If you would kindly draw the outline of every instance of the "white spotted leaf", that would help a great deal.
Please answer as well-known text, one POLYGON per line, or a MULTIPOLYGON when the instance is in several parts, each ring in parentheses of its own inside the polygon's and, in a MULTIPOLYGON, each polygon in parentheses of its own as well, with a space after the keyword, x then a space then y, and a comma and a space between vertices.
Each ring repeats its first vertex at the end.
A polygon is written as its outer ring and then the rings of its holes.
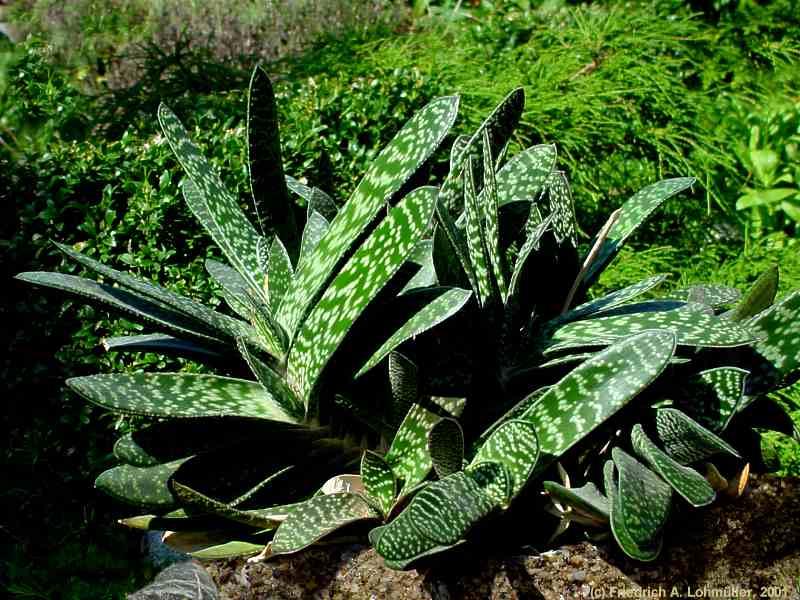
POLYGON ((360 473, 368 498, 379 507, 383 515, 387 515, 391 509, 397 492, 397 481, 390 466, 383 456, 367 449, 362 457, 360 473))
POLYGON ((716 495, 713 489, 703 475, 691 468, 680 464, 655 445, 646 434, 640 424, 635 424, 631 432, 631 440, 634 451, 647 462, 650 467, 680 495, 693 506, 698 507, 707 505, 714 501, 716 495))
POLYGON ((139 506, 155 510, 166 510, 176 506, 176 501, 171 492, 167 482, 172 475, 186 459, 182 459, 163 464, 145 467, 138 467, 130 465, 121 465, 105 471, 96 478, 95 487, 114 498, 139 506))
POLYGON ((333 274, 335 266, 352 251, 353 244, 359 239, 392 197, 438 147, 454 122, 458 107, 458 97, 443 97, 432 101, 409 121, 372 163, 350 198, 337 213, 328 230, 319 242, 314 252, 297 272, 296 277, 288 293, 280 316, 281 322, 292 336, 298 330, 312 305, 323 291, 323 287, 333 274))
POLYGON ((618 342, 584 362, 551 387, 518 418, 528 421, 535 427, 540 447, 540 457, 534 472, 539 474, 550 464, 624 406, 659 376, 666 367, 675 350, 675 337, 670 331, 647 331, 618 342))
POLYGON ((68 379, 67 384, 71 389, 92 403, 117 413, 165 418, 185 418, 219 416, 233 416, 252 417, 291 423, 295 422, 258 382, 210 375, 137 373, 139 374, 102 374, 68 379))
POLYGON ((739 457, 738 452, 721 438, 692 419, 681 411, 674 408, 661 408, 656 411, 656 426, 659 437, 667 453, 679 463, 685 465, 703 460, 715 454, 721 453, 739 457))
POLYGON ((472 459, 471 466, 484 462, 496 462, 502 464, 506 469, 510 477, 509 501, 513 499, 522 489, 527 482, 537 463, 539 454, 539 443, 534 425, 528 421, 520 419, 505 421, 491 433, 472 459))
POLYGON ((346 263, 328 287, 298 333, 288 358, 288 379, 295 392, 307 404, 323 369, 357 318, 403 264, 409 254, 422 236, 430 222, 436 198, 436 188, 424 187, 413 191, 395 206, 346 263))
POLYGON ((272 555, 289 554, 303 549, 342 527, 357 521, 379 518, 379 514, 359 495, 351 493, 335 493, 315 496, 293 508, 284 522, 278 527, 272 542, 272 555))

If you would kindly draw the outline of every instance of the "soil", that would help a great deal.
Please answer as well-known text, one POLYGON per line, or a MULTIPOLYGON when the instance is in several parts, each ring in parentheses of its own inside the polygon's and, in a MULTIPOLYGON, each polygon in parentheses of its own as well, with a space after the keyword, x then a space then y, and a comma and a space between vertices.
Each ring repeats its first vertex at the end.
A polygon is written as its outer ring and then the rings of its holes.
POLYGON ((218 585, 222 600, 354 599, 431 600, 460 599, 536 599, 559 600, 573 598, 783 598, 800 600, 800 479, 752 476, 747 490, 739 500, 718 502, 706 509, 686 511, 673 517, 660 558, 652 563, 640 563, 627 559, 612 542, 571 544, 537 555, 520 554, 485 558, 459 557, 459 564, 401 572, 388 570, 379 556, 368 547, 357 545, 316 547, 290 556, 253 564, 240 560, 210 562, 205 566, 218 585))

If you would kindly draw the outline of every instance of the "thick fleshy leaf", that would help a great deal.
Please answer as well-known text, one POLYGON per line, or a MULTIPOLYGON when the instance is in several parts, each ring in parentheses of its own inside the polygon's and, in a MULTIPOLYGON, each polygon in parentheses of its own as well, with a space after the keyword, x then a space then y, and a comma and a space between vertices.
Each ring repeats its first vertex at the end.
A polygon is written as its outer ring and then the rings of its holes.
POLYGON ((274 317, 266 301, 250 293, 245 299, 249 313, 251 321, 257 334, 259 345, 275 358, 282 359, 288 350, 288 337, 282 327, 274 317))
POLYGON ((393 403, 393 411, 392 418, 396 423, 400 424, 419 397, 419 390, 418 369, 412 361, 398 352, 391 352, 388 361, 388 374, 393 403))
POLYGON ((163 304, 172 309, 185 314, 188 318, 197 320, 219 335, 230 336, 245 335, 247 324, 217 312, 195 301, 167 289, 131 275, 114 269, 76 251, 65 245, 56 243, 59 250, 75 261, 95 272, 122 285, 133 293, 140 294, 148 300, 163 304))
POLYGON ((321 215, 329 222, 335 218, 338 208, 335 202, 327 193, 320 189, 315 187, 310 187, 300 182, 296 179, 286 174, 285 178, 288 189, 302 198, 306 201, 307 209, 307 216, 310 216, 311 212, 316 211, 321 215))
POLYGON ((446 545, 453 544, 460 540, 472 525, 491 511, 494 507, 490 500, 471 477, 460 471, 425 487, 415 496, 407 509, 414 523, 426 537, 439 544, 446 545))
POLYGON ((516 258, 510 282, 505 300, 506 303, 518 293, 520 278, 527 261, 534 251, 538 249, 541 238, 551 225, 554 216, 550 215, 533 227, 527 232, 526 239, 516 258))
POLYGON ((450 418, 443 418, 432 427, 428 435, 428 449, 434 469, 439 479, 443 479, 447 476, 463 469, 464 453, 464 434, 457 420, 450 418))
POLYGON ((209 375, 187 374, 162 374, 141 373, 137 374, 102 374, 68 379, 66 383, 74 391, 89 401, 112 411, 124 414, 169 418, 184 418, 218 416, 234 416, 253 417, 290 423, 296 423, 264 389, 258 382, 209 375))
POLYGON ((526 410, 520 418, 529 421, 535 428, 540 443, 540 458, 533 473, 539 473, 608 418, 618 411, 651 383, 666 367, 675 350, 675 337, 670 331, 646 331, 613 345, 581 364, 545 392, 542 397, 526 410))
POLYGON ((284 505, 260 509, 243 510, 214 499, 174 480, 170 482, 171 488, 176 497, 185 505, 196 507, 206 512, 223 517, 232 521, 255 527, 263 530, 277 528, 299 504, 284 505))
POLYGON ((261 289, 261 273, 256 260, 256 246, 259 235, 240 208, 237 199, 227 190, 219 177, 197 147, 189 138, 185 129, 173 112, 166 105, 160 104, 158 111, 158 119, 165 137, 189 178, 184 185, 184 195, 190 207, 223 252, 228 260, 256 291, 261 289))
POLYGON ((290 254, 296 262, 300 245, 298 230, 283 171, 277 107, 273 90, 269 77, 261 67, 257 66, 253 71, 250 81, 248 95, 247 129, 248 143, 248 167, 252 195, 256 213, 261 231, 266 237, 278 236, 287 248, 290 254))
POLYGON ((653 560, 659 555, 663 539, 659 538, 655 544, 647 546, 638 545, 628 531, 622 514, 620 494, 618 487, 614 480, 614 472, 615 468, 613 460, 608 460, 604 467, 604 480, 606 494, 609 500, 609 519, 613 535, 621 549, 632 558, 645 562, 653 560))
POLYGON ((596 314, 609 309, 615 308, 628 302, 634 298, 654 288, 666 279, 666 275, 656 275, 597 299, 585 303, 577 307, 562 315, 555 320, 559 323, 564 323, 581 319, 587 316, 596 314))
POLYGON ((733 367, 721 367, 700 372, 678 385, 674 393, 675 406, 690 416, 703 426, 715 432, 724 431, 743 397, 748 371, 733 367))
POLYGON ((696 179, 690 177, 664 180, 646 187, 635 194, 623 204, 619 218, 610 230, 595 259, 589 267, 583 279, 584 286, 589 287, 616 255, 623 244, 645 219, 667 199, 691 186, 696 179))
POLYGON ((171 476, 186 459, 182 459, 168 463, 146 467, 138 467, 130 465, 121 465, 108 470, 100 474, 95 481, 95 487, 115 498, 132 504, 154 510, 168 510, 176 505, 176 501, 169 489, 167 482, 171 476))
POLYGON ((544 481, 543 486, 552 501, 570 507, 578 516, 601 524, 609 521, 609 503, 607 498, 601 494, 597 487, 591 482, 577 488, 566 487, 556 482, 550 481, 544 481))
POLYGON ((270 309, 273 315, 278 315, 280 307, 286 292, 290 287, 294 276, 294 272, 289 254, 279 238, 275 237, 272 241, 270 248, 269 259, 269 265, 266 286, 270 309))
POLYGON ((383 515, 387 515, 391 509, 397 492, 397 482, 390 466, 383 456, 367 449, 362 458, 360 472, 367 496, 379 507, 383 515))
POLYGON ((563 244, 566 240, 572 247, 576 247, 576 229, 574 205, 569 184, 563 172, 552 172, 548 178, 546 184, 548 192, 550 211, 553 216, 551 227, 559 244, 563 244))
POLYGON ((556 161, 556 148, 553 144, 532 146, 511 158, 496 174, 498 197, 498 202, 500 206, 513 202, 526 201, 532 201, 538 196, 554 166, 556 161))
POLYGON ((222 358, 222 354, 214 350, 209 349, 202 345, 163 334, 141 334, 143 335, 123 336, 102 339, 103 348, 107 351, 136 352, 154 352, 160 354, 181 356, 193 359, 206 360, 218 360, 222 358))
POLYGON ((432 404, 430 410, 419 404, 414 404, 411 408, 401 424, 385 458, 390 465, 397 478, 402 481, 402 486, 399 496, 403 496, 425 479, 432 467, 432 463, 427 447, 428 435, 435 424, 444 416, 458 417, 463 407, 463 401, 456 406, 451 406, 450 415, 436 413, 445 411, 432 404))
POLYGON ((501 508, 507 507, 512 499, 512 492, 514 484, 512 476, 507 468, 502 463, 489 461, 469 464, 463 471, 476 482, 482 491, 492 502, 496 507, 501 508))
POLYGON ((432 239, 423 239, 414 248, 408 258, 408 262, 418 265, 419 269, 415 275, 410 279, 401 292, 401 294, 418 288, 435 286, 438 282, 433 255, 433 245, 434 243, 432 239))
POLYGON ((230 308, 240 316, 245 319, 249 319, 249 312, 247 303, 242 299, 246 297, 250 290, 248 283, 236 270, 220 262, 214 260, 208 259, 205 263, 206 270, 215 282, 220 285, 224 299, 230 308))
POLYGON ((748 382, 748 394, 755 394, 760 391, 768 391, 786 385, 797 373, 800 363, 800 289, 787 296, 746 323, 760 340, 752 347, 759 360, 752 370, 752 375, 748 382))
POLYGON ((511 420, 503 423, 496 429, 492 433, 480 447, 470 463, 474 465, 483 462, 496 462, 502 464, 506 469, 511 477, 509 498, 513 499, 521 490, 528 480, 536 465, 539 454, 539 445, 535 428, 531 422, 523 420, 511 420))
POLYGON ((673 459, 654 444, 645 433, 641 425, 635 424, 631 432, 631 441, 635 452, 648 463, 650 467, 680 495, 693 506, 698 507, 707 505, 714 501, 716 494, 703 475, 691 468, 682 465, 673 459))
POLYGON ((415 314, 400 328, 373 354, 355 376, 360 376, 380 363, 383 359, 404 342, 432 328, 457 312, 465 305, 472 295, 472 291, 456 288, 442 289, 442 294, 437 297, 415 314))
POLYGON ((25 272, 18 274, 15 278, 22 281, 71 293, 122 313, 132 320, 149 325, 154 325, 175 335, 219 346, 220 342, 214 336, 214 332, 205 325, 159 302, 146 299, 120 288, 114 287, 76 276, 59 273, 43 272, 25 272))
POLYGON ((434 233, 434 259, 439 283, 445 285, 462 285, 467 280, 473 289, 477 289, 477 284, 470 259, 465 234, 456 224, 445 205, 440 194, 436 207, 436 218, 437 224, 434 233))
POLYGON ((370 539, 375 541, 376 550, 391 568, 403 568, 413 561, 430 554, 447 549, 458 543, 475 523, 491 512, 494 507, 493 503, 474 479, 462 471, 428 485, 419 492, 404 511, 388 525, 382 528, 379 535, 370 534, 370 539))
POLYGON ((376 519, 380 516, 360 495, 348 493, 314 496, 293 509, 286 520, 279 527, 272 542, 272 555, 285 554, 296 552, 314 543, 338 529, 354 522, 369 519, 376 519))
POLYGON ((738 452, 726 442, 679 410, 672 408, 663 408, 656 411, 656 425, 659 437, 667 453, 679 463, 685 465, 703 460, 714 454, 726 453, 739 458, 738 452))
POLYGON ((477 285, 475 292, 480 304, 484 305, 491 300, 493 287, 490 278, 490 269, 486 246, 484 229, 482 225, 483 216, 478 201, 475 185, 473 163, 470 159, 467 163, 464 179, 464 197, 466 217, 466 240, 470 263, 477 285))
POLYGON ((553 344, 545 350, 548 354, 566 347, 560 343, 565 342, 573 345, 582 342, 589 346, 606 340, 621 339, 645 330, 660 329, 669 330, 675 333, 679 345, 711 347, 732 347, 750 344, 758 337, 754 328, 741 326, 716 317, 694 312, 679 310, 669 310, 662 312, 643 312, 604 317, 603 316, 571 322, 557 328, 552 335, 553 344))
POLYGON ((303 230, 301 249, 298 265, 298 269, 303 268, 303 262, 309 260, 320 241, 328 230, 330 225, 328 221, 321 214, 315 210, 309 211, 307 222, 303 230))
POLYGON ((672 496, 672 488, 654 473, 618 447, 614 448, 611 453, 619 475, 618 482, 619 506, 621 510, 621 518, 628 533, 636 545, 640 547, 652 546, 658 543, 670 511, 672 496))
POLYGON ((237 347, 253 373, 266 392, 277 402, 286 413, 299 422, 305 417, 305 410, 303 403, 298 400, 284 379, 269 366, 254 355, 242 340, 238 340, 237 347))
POLYGON ((779 279, 778 265, 775 265, 770 268, 761 274, 750 289, 736 306, 728 317, 733 321, 741 321, 756 315, 770 307, 774 302, 778 287, 779 279))
POLYGON ((320 241, 314 253, 297 272, 296 277, 289 291, 280 317, 282 323, 291 334, 298 330, 310 308, 322 292, 323 287, 333 274, 333 269, 351 250, 353 245, 362 235, 394 195, 441 143, 454 121, 458 106, 458 97, 442 97, 431 102, 408 122, 373 162, 349 200, 338 212, 328 231, 320 241))
POLYGON ((462 195, 464 166, 471 156, 477 155, 477 147, 483 141, 484 130, 490 134, 490 146, 492 155, 497 156, 506 145, 518 123, 524 108, 524 92, 523 88, 517 88, 509 93, 483 122, 467 141, 460 140, 458 144, 454 144, 451 155, 450 172, 441 189, 441 200, 445 209, 452 215, 460 214, 464 207, 462 195))
POLYGON ((113 455, 119 460, 127 464, 138 467, 146 467, 158 465, 159 461, 153 457, 145 450, 134 441, 132 434, 129 433, 118 439, 113 448, 113 455))
POLYGON ((737 301, 741 296, 740 291, 732 287, 716 284, 697 284, 678 290, 673 291, 668 297, 698 303, 714 308, 725 306, 737 301))
POLYGON ((261 553, 264 549, 264 544, 260 544, 242 541, 231 541, 212 545, 207 545, 206 547, 189 552, 192 557, 201 560, 221 560, 251 556, 261 553))
POLYGON ((507 285, 505 273, 505 258, 501 252, 499 246, 498 185, 495 178, 494 163, 488 131, 484 130, 483 137, 483 161, 484 184, 479 203, 483 213, 483 224, 485 244, 495 283, 501 297, 506 297, 507 291, 507 285))
POLYGON ((426 187, 415 190, 398 203, 347 262, 329 286, 297 335, 288 359, 288 379, 296 394, 307 403, 322 371, 357 318, 402 265, 408 255, 422 236, 430 221, 436 199, 436 188, 426 187))

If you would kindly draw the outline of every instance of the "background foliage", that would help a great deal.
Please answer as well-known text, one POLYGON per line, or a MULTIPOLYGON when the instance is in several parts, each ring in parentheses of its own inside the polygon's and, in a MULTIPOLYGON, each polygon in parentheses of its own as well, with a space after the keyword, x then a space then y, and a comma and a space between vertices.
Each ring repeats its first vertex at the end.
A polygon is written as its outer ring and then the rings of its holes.
MULTIPOLYGON (((797 150, 800 107, 796 76, 800 46, 800 18, 792 0, 765 4, 659 1, 651 5, 602 2, 580 7, 559 2, 414 2, 410 14, 398 3, 296 3, 307 8, 291 14, 261 2, 249 6, 145 0, 126 4, 126 10, 89 0, 64 3, 28 0, 11 6, 16 25, 33 36, 16 46, 0 43, 0 228, 5 282, 22 270, 70 270, 48 240, 79 245, 84 252, 214 305, 220 303, 201 266, 207 257, 219 258, 179 198, 177 166, 154 124, 158 100, 171 104, 230 188, 246 199, 244 127, 246 80, 253 61, 264 59, 277 84, 286 171, 345 199, 365 165, 414 111, 434 96, 462 93, 462 116, 455 133, 469 131, 513 86, 525 85, 528 102, 516 146, 554 141, 573 185, 579 221, 586 232, 598 229, 600 219, 632 192, 663 176, 695 175, 702 183, 647 225, 595 289, 596 294, 663 271, 675 288, 701 279, 744 287, 772 262, 780 263, 782 292, 800 286, 796 217, 778 203, 737 210, 737 200, 753 192, 784 189, 782 200, 797 201, 797 150)), ((9 483, 0 496, 2 514, 13 516, 0 523, 0 585, 19 597, 107 598, 128 591, 145 579, 137 540, 108 527, 118 507, 92 492, 90 480, 110 463, 111 429, 132 426, 91 409, 62 389, 64 377, 100 372, 176 367, 155 355, 121 357, 99 351, 99 340, 124 329, 47 297, 36 297, 15 283, 2 304, 5 355, 0 368, 5 387, 3 470, 9 483)), ((765 440, 781 473, 800 475, 800 451, 787 439, 772 435, 765 440)), ((795 388, 781 397, 800 423, 800 394, 795 388)))

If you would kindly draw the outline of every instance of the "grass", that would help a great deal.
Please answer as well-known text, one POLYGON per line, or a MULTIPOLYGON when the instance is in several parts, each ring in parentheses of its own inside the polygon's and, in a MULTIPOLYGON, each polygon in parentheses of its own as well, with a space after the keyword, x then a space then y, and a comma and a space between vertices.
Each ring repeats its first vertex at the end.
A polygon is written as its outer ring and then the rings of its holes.
MULTIPOLYGON (((658 212, 605 273, 595 293, 622 287, 653 273, 667 273, 671 289, 704 280, 745 288, 774 261, 781 265, 781 295, 800 286, 799 242, 780 228, 754 237, 732 205, 752 173, 732 149, 746 133, 747 115, 798 102, 791 74, 797 67, 800 25, 781 1, 729 15, 693 15, 683 3, 571 6, 552 1, 535 8, 520 2, 474 8, 463 16, 387 23, 376 29, 357 28, 312 45, 321 18, 319 13, 268 27, 268 3, 255 3, 245 13, 233 13, 230 3, 131 2, 126 10, 106 13, 90 0, 67 3, 26 0, 17 6, 32 7, 22 25, 49 37, 46 44, 29 43, 0 56, 0 155, 0 193, 6 213, 0 223, 0 239, 8 258, 2 272, 8 277, 23 269, 58 269, 61 261, 46 241, 50 238, 80 244, 94 256, 210 302, 218 302, 203 273, 202 260, 214 254, 179 198, 176 164, 156 136, 153 114, 159 100, 165 100, 178 112, 235 192, 245 195, 242 89, 255 56, 281 59, 268 65, 276 80, 287 171, 344 198, 354 186, 357 175, 411 113, 432 97, 456 91, 463 97, 458 132, 468 131, 509 90, 523 84, 528 101, 515 146, 554 141, 573 185, 581 228, 591 233, 628 194, 663 176, 696 175, 699 184, 658 212), (138 45, 146 30, 162 45, 138 45), (86 37, 81 49, 66 42, 77 32, 86 37), (288 44, 280 45, 280 32, 293 32, 288 44)), ((120 506, 93 493, 90 481, 109 463, 114 426, 128 426, 88 408, 61 389, 65 376, 123 369, 163 369, 169 365, 152 354, 132 360, 98 352, 97 341, 126 327, 87 310, 57 309, 59 300, 15 288, 2 311, 11 328, 1 372, 14 410, 4 414, 3 468, 14 485, 0 494, 2 513, 17 516, 0 528, 0 586, 20 598, 120 598, 151 575, 143 568, 137 540, 106 526, 125 513, 120 506), (103 589, 99 577, 113 582, 103 589)), ((800 449, 789 439, 769 434, 763 444, 781 474, 800 475, 800 449)), ((800 391, 796 385, 777 397, 800 424, 800 391)))

